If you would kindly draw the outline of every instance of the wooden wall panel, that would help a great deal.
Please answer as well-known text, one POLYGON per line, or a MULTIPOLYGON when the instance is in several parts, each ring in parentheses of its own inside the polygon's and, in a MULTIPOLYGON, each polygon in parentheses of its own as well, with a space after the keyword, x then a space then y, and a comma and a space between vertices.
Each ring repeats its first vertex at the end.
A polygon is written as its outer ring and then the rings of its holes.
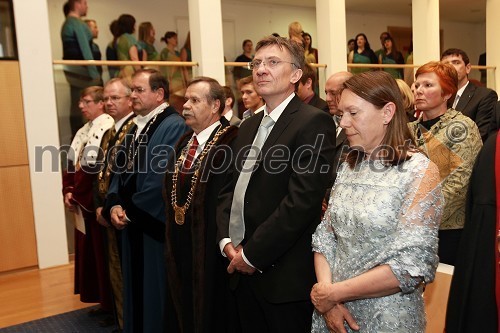
POLYGON ((28 165, 28 158, 23 107, 19 67, 18 61, 0 61, 0 109, 2 112, 2 121, 0 121, 0 166, 28 165))
POLYGON ((0 168, 0 272, 38 265, 32 203, 29 168, 28 166, 17 166, 13 167, 4 167, 0 168))

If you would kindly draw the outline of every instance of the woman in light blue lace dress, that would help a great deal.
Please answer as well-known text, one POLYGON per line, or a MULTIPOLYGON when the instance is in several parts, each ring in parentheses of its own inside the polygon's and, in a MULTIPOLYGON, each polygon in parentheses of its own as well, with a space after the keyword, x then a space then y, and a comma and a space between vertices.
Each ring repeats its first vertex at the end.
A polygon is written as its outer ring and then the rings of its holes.
POLYGON ((443 199, 439 182, 439 172, 437 166, 424 155, 413 148, 415 144, 406 124, 406 118, 399 89, 393 78, 384 71, 360 73, 346 81, 339 106, 342 116, 340 125, 345 130, 351 149, 339 171, 324 218, 313 236, 313 250, 315 254, 315 268, 318 281, 311 293, 311 299, 316 308, 313 317, 312 332, 424 332, 426 324, 422 292, 425 284, 433 281, 438 263, 437 251, 438 241, 437 234, 442 212, 443 199))

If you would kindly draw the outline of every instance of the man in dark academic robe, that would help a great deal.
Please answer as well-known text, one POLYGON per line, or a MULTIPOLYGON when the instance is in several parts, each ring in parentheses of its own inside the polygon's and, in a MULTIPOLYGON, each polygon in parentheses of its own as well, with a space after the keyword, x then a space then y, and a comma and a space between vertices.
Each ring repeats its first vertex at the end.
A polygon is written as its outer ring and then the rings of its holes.
POLYGON ((100 303, 102 311, 112 311, 111 290, 104 257, 103 230, 96 220, 94 201, 94 187, 96 180, 96 168, 99 164, 98 157, 98 151, 105 132, 114 125, 113 118, 104 113, 103 98, 103 87, 92 86, 83 90, 79 104, 83 116, 89 120, 82 128, 78 130, 72 142, 68 156, 69 164, 68 169, 63 176, 63 192, 65 206, 75 214, 77 221, 83 221, 83 223, 76 222, 75 235, 75 294, 80 294, 80 301, 88 303, 100 303))
POLYGON ((497 132, 488 138, 478 156, 471 175, 467 197, 466 219, 458 252, 449 295, 446 319, 446 333, 498 332, 499 307, 500 301, 499 245, 497 237, 499 230, 498 218, 499 214, 498 195, 500 195, 500 137, 497 132))
POLYGON ((97 176, 97 189, 95 199, 97 222, 106 228, 106 258, 113 295, 115 319, 120 329, 123 329, 123 287, 119 250, 118 243, 119 245, 120 232, 113 227, 110 222, 102 216, 102 211, 111 179, 114 176, 115 166, 120 164, 115 161, 117 150, 123 142, 125 136, 134 124, 133 119, 135 115, 132 110, 132 102, 130 98, 131 90, 129 83, 125 80, 114 78, 107 82, 104 88, 104 102, 106 113, 113 117, 115 124, 106 133, 102 141, 101 148, 104 162, 97 176))
POLYGON ((167 203, 166 248, 167 283, 168 294, 166 312, 167 332, 222 332, 228 332, 231 316, 227 315, 234 307, 230 302, 227 267, 225 260, 220 254, 216 241, 216 217, 217 197, 226 174, 225 170, 230 164, 229 146, 237 133, 237 128, 230 125, 226 118, 220 115, 225 105, 224 89, 213 78, 199 77, 190 82, 186 90, 183 114, 187 124, 193 129, 181 138, 169 163, 170 169, 165 179, 165 199, 167 203))
POLYGON ((122 268, 124 293, 123 308, 124 332, 160 332, 164 327, 163 321, 166 290, 164 253, 165 231, 165 206, 162 194, 162 182, 166 169, 169 156, 179 138, 188 128, 178 113, 168 103, 168 83, 162 73, 152 69, 144 69, 135 72, 132 78, 132 107, 137 116, 134 119, 135 125, 125 139, 122 151, 125 161, 123 168, 112 180, 108 193, 104 212, 109 215, 109 219, 116 228, 122 231, 122 268))

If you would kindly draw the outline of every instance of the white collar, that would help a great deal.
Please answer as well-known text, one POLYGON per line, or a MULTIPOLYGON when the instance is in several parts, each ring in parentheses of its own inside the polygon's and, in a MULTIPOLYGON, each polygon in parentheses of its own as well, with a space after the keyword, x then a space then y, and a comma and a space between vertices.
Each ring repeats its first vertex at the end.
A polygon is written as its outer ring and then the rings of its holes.
POLYGON ((137 126, 137 130, 135 138, 137 138, 139 134, 141 134, 142 131, 148 122, 156 115, 163 111, 169 104, 165 102, 158 106, 153 110, 146 115, 145 116, 137 115, 133 120, 134 122, 137 126))
POLYGON ((233 115, 233 111, 232 109, 230 110, 225 114, 224 115, 225 118, 229 121, 230 121, 233 115))
POLYGON ((191 138, 196 137, 198 142, 198 146, 195 155, 196 158, 200 152, 201 154, 201 152, 205 146, 205 145, 213 131, 221 124, 219 120, 214 123, 197 134, 193 133, 193 137, 191 138))
POLYGON ((456 95, 460 96, 459 97, 459 99, 462 95, 467 86, 469 85, 470 81, 467 81, 467 82, 463 87, 458 90, 456 95))
POLYGON ((293 92, 282 102, 269 114, 269 113, 267 109, 267 105, 265 105, 264 113, 264 117, 268 114, 275 123, 276 123, 286 107, 296 94, 293 92))
POLYGON ((134 112, 130 112, 130 113, 123 117, 115 123, 115 131, 117 132, 119 131, 121 127, 125 122, 133 113, 134 112))

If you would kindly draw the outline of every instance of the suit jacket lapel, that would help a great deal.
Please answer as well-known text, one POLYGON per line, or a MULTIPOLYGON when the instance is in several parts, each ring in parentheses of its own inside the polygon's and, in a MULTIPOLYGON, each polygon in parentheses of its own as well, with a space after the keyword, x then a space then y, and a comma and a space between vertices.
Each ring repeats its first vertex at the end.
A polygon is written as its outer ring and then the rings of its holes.
POLYGON ((339 134, 336 138, 336 148, 343 144, 344 142, 347 138, 344 129, 342 129, 339 134))
POLYGON ((460 111, 464 110, 474 94, 476 87, 470 82, 469 82, 462 95, 459 99, 456 109, 460 111))
POLYGON ((262 151, 265 152, 271 147, 282 134, 285 130, 290 122, 293 118, 293 114, 297 111, 301 103, 302 103, 298 97, 299 96, 295 96, 289 103, 286 107, 283 112, 280 116, 277 122, 274 126, 271 132, 265 142, 262 148, 262 151))

